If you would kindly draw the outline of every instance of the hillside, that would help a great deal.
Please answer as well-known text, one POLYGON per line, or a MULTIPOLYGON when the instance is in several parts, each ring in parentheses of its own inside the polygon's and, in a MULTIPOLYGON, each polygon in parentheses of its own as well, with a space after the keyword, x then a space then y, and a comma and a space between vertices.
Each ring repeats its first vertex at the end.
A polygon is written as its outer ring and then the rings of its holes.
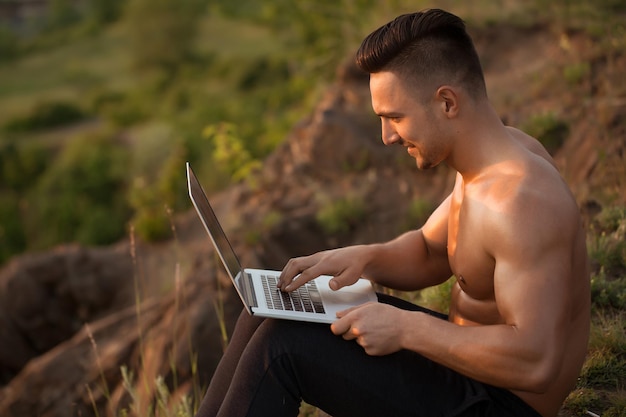
MULTIPOLYGON (((0 415, 6 417, 32 415, 118 416, 121 409, 134 406, 138 416, 159 398, 156 381, 160 375, 171 392, 170 407, 185 393, 197 401, 213 370, 239 310, 239 304, 211 250, 208 240, 193 211, 179 210, 172 215, 173 238, 156 243, 146 243, 134 235, 115 244, 98 248, 69 245, 16 257, 0 271, 0 379, 0 415), (135 372, 133 378, 122 379, 123 365, 135 372)), ((367 79, 348 63, 339 67, 334 82, 323 90, 311 113, 292 127, 284 141, 264 159, 260 170, 246 179, 210 196, 245 265, 279 268, 291 257, 331 247, 384 240, 421 224, 430 209, 450 191, 454 173, 444 166, 421 173, 403 152, 382 146, 377 119, 371 114, 367 79)), ((472 28, 485 70, 489 94, 504 121, 533 133, 549 144, 565 180, 571 187, 589 224, 604 207, 626 206, 626 49, 614 45, 626 45, 623 28, 611 39, 596 39, 586 31, 543 24, 513 26, 495 23, 472 28)), ((200 159, 196 164, 208 172, 200 159)))

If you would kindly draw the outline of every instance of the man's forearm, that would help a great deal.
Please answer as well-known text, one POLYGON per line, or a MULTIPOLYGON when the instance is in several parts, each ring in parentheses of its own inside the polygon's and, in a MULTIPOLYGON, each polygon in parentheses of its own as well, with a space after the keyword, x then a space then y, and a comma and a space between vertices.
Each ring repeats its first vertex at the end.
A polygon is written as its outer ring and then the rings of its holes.
POLYGON ((432 317, 421 312, 402 312, 405 325, 401 345, 406 349, 414 351, 440 364, 479 381, 508 389, 540 393, 546 389, 553 377, 554 364, 558 347, 543 342, 537 337, 530 337, 514 327, 505 324, 464 327, 432 317))

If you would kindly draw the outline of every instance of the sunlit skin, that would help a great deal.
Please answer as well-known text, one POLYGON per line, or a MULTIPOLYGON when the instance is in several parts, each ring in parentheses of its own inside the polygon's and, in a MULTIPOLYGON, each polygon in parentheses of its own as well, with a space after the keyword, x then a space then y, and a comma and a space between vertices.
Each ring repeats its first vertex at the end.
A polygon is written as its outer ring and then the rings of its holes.
POLYGON ((369 355, 384 355, 403 349, 413 350, 447 367, 480 381, 509 389, 546 417, 555 417, 562 402, 575 383, 586 352, 589 328, 589 273, 584 234, 577 205, 546 151, 532 138, 518 130, 504 126, 486 98, 472 98, 460 86, 444 85, 431 89, 432 93, 416 91, 393 72, 384 71, 371 74, 370 83, 373 110, 381 118, 382 138, 385 145, 403 145, 419 169, 426 169, 444 162, 458 172, 453 190, 420 229, 408 232, 387 243, 355 246, 322 252, 290 260, 282 271, 279 288, 289 291, 322 274, 335 275, 330 286, 335 289, 352 284, 361 276, 387 287, 402 290, 416 290, 442 283, 454 274, 456 282, 452 289, 449 322, 443 321, 419 312, 404 311, 385 304, 372 303, 341 312, 331 327, 333 333, 348 340, 354 339, 369 355))

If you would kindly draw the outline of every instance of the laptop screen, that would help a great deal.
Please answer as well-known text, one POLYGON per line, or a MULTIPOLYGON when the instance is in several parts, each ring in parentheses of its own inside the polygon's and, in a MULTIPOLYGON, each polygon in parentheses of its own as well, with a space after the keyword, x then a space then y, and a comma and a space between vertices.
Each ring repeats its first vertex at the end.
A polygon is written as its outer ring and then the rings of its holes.
POLYGON ((198 180, 193 172, 189 163, 187 163, 187 172, 189 192, 192 201, 197 210, 206 229, 209 234, 228 273, 235 282, 235 285, 241 294, 242 287, 238 281, 239 278, 243 276, 243 271, 240 263, 218 220, 198 180))

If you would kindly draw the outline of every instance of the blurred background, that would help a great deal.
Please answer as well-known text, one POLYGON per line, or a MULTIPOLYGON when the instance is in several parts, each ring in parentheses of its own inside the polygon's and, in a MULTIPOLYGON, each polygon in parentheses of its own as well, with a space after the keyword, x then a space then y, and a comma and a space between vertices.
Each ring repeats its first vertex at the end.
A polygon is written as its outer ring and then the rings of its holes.
MULTIPOLYGON (((312 109, 322 90, 332 81, 338 65, 352 56, 363 35, 398 14, 430 6, 449 9, 464 17, 471 27, 533 28, 548 25, 550 31, 585 31, 596 44, 575 62, 562 65, 559 83, 549 79, 550 74, 535 73, 526 87, 554 89, 553 95, 590 87, 586 83, 595 70, 593 56, 602 53, 608 61, 624 49, 623 3, 615 0, 589 1, 441 1, 361 0, 319 1, 133 0, 0 0, 0 263, 24 251, 45 249, 64 241, 103 246, 125 237, 130 221, 143 239, 154 240, 169 236, 170 228, 163 208, 164 204, 176 211, 189 206, 180 182, 184 176, 181 167, 185 160, 201 161, 207 189, 218 190, 243 179, 285 138, 290 129, 312 109)), ((568 115, 535 107, 536 112, 510 121, 540 129, 568 129, 568 115)), ((497 103, 504 114, 523 86, 505 85, 510 97, 497 103)), ((589 100, 594 91, 581 91, 581 100, 589 100)), ((623 96, 623 85, 620 90, 607 93, 623 96)), ((511 38, 509 47, 515 48, 517 39, 511 38)))
POLYGON ((180 185, 184 160, 201 161, 212 170, 205 187, 215 191, 243 178, 286 137, 288 130, 311 109, 320 89, 331 80, 339 61, 345 60, 365 31, 403 8, 401 2, 348 1, 334 2, 163 0, 1 0, 0 5, 0 208, 0 262, 26 250, 40 250, 69 240, 95 246, 112 243, 126 235, 128 222, 133 222, 140 237, 153 241, 169 235, 169 225, 162 206, 177 210, 190 206, 180 185))
POLYGON ((252 224, 255 229, 238 239, 246 258, 278 269, 290 257, 329 247, 389 238, 409 227, 417 227, 451 187, 451 174, 442 166, 433 173, 417 173, 412 163, 382 148, 376 118, 369 111, 367 81, 350 64, 362 37, 399 14, 429 7, 445 8, 465 19, 484 64, 489 94, 504 121, 537 137, 552 153, 581 206, 591 236, 589 246, 594 263, 594 299, 601 314, 597 357, 564 415, 582 415, 592 409, 626 416, 626 347, 623 310, 626 303, 626 209, 626 3, 622 0, 517 0, 433 1, 383 0, 0 0, 0 314, 0 378, 0 413, 4 415, 188 415, 199 399, 234 321, 216 277, 219 273, 200 233, 187 196, 184 165, 189 160, 233 230, 252 224), (60 346, 91 364, 77 370, 65 402, 27 399, 18 393, 52 386, 36 359, 47 355, 47 364, 61 358, 50 350, 60 346), (148 332, 163 322, 175 329, 149 366, 148 332), (114 340, 130 328, 144 329, 115 354, 114 340), (206 286, 213 288, 206 312, 192 296, 206 286), (198 343, 218 334, 212 355, 198 354, 198 343), (133 372, 149 381, 143 397, 134 390, 133 372), (114 332, 101 321, 114 313, 122 326, 114 332), (206 315, 216 318, 212 327, 197 331, 206 315), (160 395, 165 389, 185 399, 182 403, 160 395), (326 160, 323 170, 310 167, 311 160, 326 160), (155 319, 138 320, 145 308, 155 319), (51 334, 44 342, 36 338, 46 330, 51 334))

